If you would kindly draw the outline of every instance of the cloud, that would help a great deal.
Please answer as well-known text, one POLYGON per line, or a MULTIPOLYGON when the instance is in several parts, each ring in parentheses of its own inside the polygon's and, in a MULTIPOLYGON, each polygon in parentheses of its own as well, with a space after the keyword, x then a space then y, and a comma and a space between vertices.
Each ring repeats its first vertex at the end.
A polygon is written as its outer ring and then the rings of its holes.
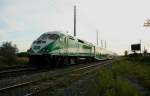
POLYGON ((6 18, 0 18, 0 24, 1 22, 0 29, 1 30, 0 33, 8 33, 9 34, 11 32, 23 32, 25 27, 23 23, 23 22, 18 21, 14 19, 6 18))
MULTIPOLYGON (((96 39, 96 29, 98 29, 100 33, 99 39, 108 40, 108 49, 116 51, 120 53, 125 51, 122 51, 129 48, 131 43, 134 43, 140 39, 145 40, 149 40, 150 35, 149 30, 142 29, 142 25, 144 20, 150 17, 149 9, 150 9, 148 0, 143 0, 139 1, 135 0, 122 0, 124 1, 116 0, 112 1, 108 0, 82 0, 78 1, 72 0, 0 0, 0 34, 1 40, 22 40, 35 39, 44 32, 54 30, 60 30, 69 31, 69 34, 73 34, 73 6, 76 2, 77 6, 77 33, 78 37, 82 38, 91 42, 95 43, 96 39)), ((20 49, 24 49, 24 47, 20 47, 20 49)), ((19 46, 24 46, 19 44, 18 42, 19 46)))

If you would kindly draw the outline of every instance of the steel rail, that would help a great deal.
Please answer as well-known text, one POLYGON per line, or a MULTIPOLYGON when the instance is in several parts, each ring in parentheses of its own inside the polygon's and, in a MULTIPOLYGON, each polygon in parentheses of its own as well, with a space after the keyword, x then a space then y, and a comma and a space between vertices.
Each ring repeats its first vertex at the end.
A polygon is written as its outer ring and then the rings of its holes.
MULTIPOLYGON (((54 75, 52 76, 56 76, 65 75, 65 74, 74 72, 86 69, 93 67, 99 66, 100 64, 100 66, 104 65, 103 66, 108 64, 106 63, 111 63, 107 61, 104 62, 98 62, 98 64, 97 63, 92 65, 85 66, 81 68, 69 71, 70 72, 66 72, 54 75)), ((25 82, 18 84, 9 86, 2 88, 0 88, 0 91, 4 91, 8 90, 19 87, 27 85, 33 83, 37 82, 43 79, 39 79, 37 80, 25 82)), ((31 93, 33 92, 29 93, 28 93, 25 95, 23 96, 31 96, 38 93, 42 91, 42 90, 37 91, 39 92, 35 92, 31 93)), ((44 89, 45 90, 48 88, 44 89)))
MULTIPOLYGON (((71 73, 77 71, 84 70, 82 69, 87 69, 93 67, 96 69, 89 70, 88 72, 81 73, 83 74, 83 75, 91 72, 97 69, 97 68, 94 67, 97 67, 98 65, 98 69, 100 67, 104 67, 106 65, 110 64, 110 62, 102 62, 100 65, 99 63, 97 64, 91 65, 77 69, 67 72, 66 72, 62 74, 71 73)), ((25 94, 24 96, 32 96, 37 94, 48 89, 49 88, 45 88, 45 89, 40 90, 36 92, 33 92, 25 94)), ((60 75, 61 75, 61 74, 60 73, 60 75)))
POLYGON ((33 68, 29 67, 31 68, 24 68, 16 69, 6 70, 0 71, 0 75, 3 74, 11 73, 15 72, 19 72, 24 71, 37 69, 38 68, 33 68))

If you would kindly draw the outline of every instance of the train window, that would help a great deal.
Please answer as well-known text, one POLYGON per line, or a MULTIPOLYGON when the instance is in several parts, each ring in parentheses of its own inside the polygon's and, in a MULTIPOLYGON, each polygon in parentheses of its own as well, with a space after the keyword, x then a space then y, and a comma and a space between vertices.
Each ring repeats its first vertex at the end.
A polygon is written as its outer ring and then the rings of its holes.
MULTIPOLYGON (((44 34, 38 38, 42 40, 48 39, 57 40, 59 37, 59 35, 55 34, 44 34)), ((43 43, 43 42, 42 41, 42 43, 43 43)))
POLYGON ((70 36, 69 39, 74 40, 76 40, 74 38, 70 36))
POLYGON ((42 41, 38 40, 40 41, 34 41, 33 44, 37 44, 46 43, 46 41, 42 41))
POLYGON ((59 37, 59 35, 55 34, 47 34, 49 35, 48 38, 53 40, 57 40, 59 37))
POLYGON ((42 42, 40 41, 35 42, 38 44, 39 44, 42 42))
POLYGON ((46 41, 42 41, 42 43, 46 43, 46 41))
POLYGON ((42 40, 46 39, 47 38, 47 34, 44 34, 40 36, 39 39, 42 40))
POLYGON ((37 42, 35 41, 32 43, 35 44, 37 42))
POLYGON ((83 41, 79 39, 78 38, 78 42, 83 43, 85 42, 83 41))

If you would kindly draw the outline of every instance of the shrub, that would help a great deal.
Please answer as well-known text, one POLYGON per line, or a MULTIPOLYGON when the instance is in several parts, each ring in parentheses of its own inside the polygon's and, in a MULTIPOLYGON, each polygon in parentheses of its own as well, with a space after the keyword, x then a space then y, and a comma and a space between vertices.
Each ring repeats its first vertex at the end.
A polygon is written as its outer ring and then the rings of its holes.
POLYGON ((12 43, 10 42, 5 42, 5 44, 4 42, 0 48, 0 57, 4 59, 2 60, 7 63, 14 62, 16 58, 16 52, 18 52, 17 46, 16 45, 12 45, 12 43))
POLYGON ((18 55, 16 56, 21 57, 27 57, 28 56, 27 52, 21 52, 16 54, 18 55))

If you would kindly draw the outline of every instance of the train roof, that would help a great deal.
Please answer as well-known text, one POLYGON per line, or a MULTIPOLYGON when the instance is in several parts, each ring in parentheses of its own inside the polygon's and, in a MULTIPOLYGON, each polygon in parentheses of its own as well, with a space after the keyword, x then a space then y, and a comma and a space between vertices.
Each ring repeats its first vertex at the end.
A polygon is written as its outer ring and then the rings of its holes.
POLYGON ((87 44, 94 45, 91 43, 81 39, 68 34, 66 34, 62 31, 48 31, 50 32, 46 32, 42 34, 58 34, 60 36, 67 36, 71 38, 79 41, 87 44))
POLYGON ((55 34, 62 35, 66 35, 61 32, 63 31, 49 31, 42 34, 55 34))

